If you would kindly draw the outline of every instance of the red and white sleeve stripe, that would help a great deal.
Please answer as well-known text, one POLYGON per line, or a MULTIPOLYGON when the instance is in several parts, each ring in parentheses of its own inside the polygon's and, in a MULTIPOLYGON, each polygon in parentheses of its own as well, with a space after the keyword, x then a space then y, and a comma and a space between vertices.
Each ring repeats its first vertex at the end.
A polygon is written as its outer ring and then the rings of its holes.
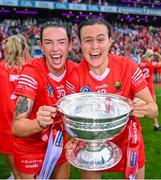
POLYGON ((37 81, 32 77, 28 75, 24 74, 21 74, 18 79, 18 84, 21 85, 25 85, 31 87, 29 88, 37 89, 37 85, 38 85, 37 81))
POLYGON ((73 85, 68 81, 66 81, 66 86, 67 90, 71 93, 76 93, 76 90, 74 85, 73 85))
POLYGON ((134 84, 136 83, 137 85, 137 82, 143 78, 143 74, 140 68, 137 68, 137 69, 133 75, 131 79, 132 79, 132 84, 136 85, 134 84))

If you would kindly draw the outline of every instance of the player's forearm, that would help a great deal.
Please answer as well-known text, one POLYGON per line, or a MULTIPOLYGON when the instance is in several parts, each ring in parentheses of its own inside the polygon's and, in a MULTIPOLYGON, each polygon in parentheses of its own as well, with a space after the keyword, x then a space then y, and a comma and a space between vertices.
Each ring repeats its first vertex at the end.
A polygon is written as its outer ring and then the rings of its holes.
POLYGON ((28 137, 37 133, 43 132, 41 131, 44 130, 40 127, 38 122, 37 119, 32 120, 24 118, 20 119, 15 119, 12 126, 12 130, 14 135, 18 137, 28 137))
POLYGON ((157 117, 158 113, 158 108, 156 103, 151 95, 150 91, 149 91, 148 87, 146 87, 140 91, 139 92, 135 94, 135 97, 133 107, 133 115, 137 116, 138 117, 144 117, 144 116, 148 118, 153 119, 156 117, 157 117))
POLYGON ((137 117, 144 117, 144 116, 148 118, 153 119, 156 117, 157 117, 158 113, 158 109, 156 103, 154 102, 150 102, 146 103, 146 102, 138 98, 136 102, 136 98, 134 104, 133 103, 133 108, 132 115, 133 115, 137 117))

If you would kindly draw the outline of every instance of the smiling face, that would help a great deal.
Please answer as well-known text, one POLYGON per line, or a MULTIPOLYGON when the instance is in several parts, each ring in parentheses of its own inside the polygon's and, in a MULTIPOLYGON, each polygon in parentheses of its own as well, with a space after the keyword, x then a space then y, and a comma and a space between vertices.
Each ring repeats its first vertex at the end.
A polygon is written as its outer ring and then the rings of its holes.
POLYGON ((103 73, 105 69, 106 69, 108 64, 108 60, 109 48, 111 44, 111 38, 109 37, 109 33, 107 27, 103 24, 95 24, 91 25, 87 25, 82 27, 80 31, 80 37, 82 52, 84 57, 87 61, 90 68, 93 72, 97 73, 97 71, 98 69, 100 73, 103 73))
POLYGON ((42 34, 41 49, 43 52, 46 58, 46 61, 48 68, 50 72, 57 76, 60 76, 64 71, 64 65, 66 61, 68 54, 68 53, 71 48, 67 34, 65 28, 61 27, 48 27, 44 29, 42 34))

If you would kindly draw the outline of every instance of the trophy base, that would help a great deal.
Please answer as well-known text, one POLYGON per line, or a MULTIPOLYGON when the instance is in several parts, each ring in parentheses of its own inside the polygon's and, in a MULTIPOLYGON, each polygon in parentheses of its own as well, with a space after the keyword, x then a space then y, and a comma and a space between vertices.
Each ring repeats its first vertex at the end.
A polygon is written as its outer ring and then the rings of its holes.
POLYGON ((81 142, 78 143, 77 147, 66 154, 67 159, 69 163, 76 167, 80 169, 92 171, 103 170, 111 168, 117 164, 120 160, 122 156, 122 154, 120 148, 115 144, 109 141, 105 142, 106 143, 98 142, 86 142, 86 143, 81 141, 81 142))

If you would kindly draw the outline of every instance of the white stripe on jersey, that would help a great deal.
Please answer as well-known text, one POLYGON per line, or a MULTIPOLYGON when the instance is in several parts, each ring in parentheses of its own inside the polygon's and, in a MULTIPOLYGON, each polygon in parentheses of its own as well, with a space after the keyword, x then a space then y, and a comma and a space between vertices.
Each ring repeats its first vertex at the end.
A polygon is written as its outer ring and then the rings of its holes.
POLYGON ((139 66, 133 75, 132 78, 133 80, 138 73, 139 70, 140 72, 140 70, 139 66))
POLYGON ((73 90, 68 88, 69 87, 65 87, 72 93, 76 93, 77 92, 73 90))
POLYGON ((73 85, 68 81, 66 81, 66 88, 70 90, 71 92, 76 93, 76 89, 75 89, 74 85, 73 85))
POLYGON ((37 85, 32 81, 26 78, 19 77, 18 81, 24 82, 28 83, 27 82, 32 85, 35 86, 37 85))
POLYGON ((136 80, 131 82, 134 84, 140 79, 143 77, 144 78, 142 74, 140 74, 139 77, 136 78, 138 79, 134 79, 136 80))
POLYGON ((37 81, 30 76, 28 75, 22 74, 18 77, 21 78, 21 77, 24 78, 28 79, 32 81, 33 81, 33 84, 34 82, 36 86, 37 85, 37 81))
POLYGON ((18 79, 19 75, 10 75, 9 77, 9 81, 14 81, 18 79))
POLYGON ((142 72, 140 68, 138 68, 132 77, 132 82, 133 84, 139 79, 143 76, 142 72))
POLYGON ((26 85, 34 89, 37 89, 35 85, 34 87, 32 84, 22 81, 18 81, 18 84, 26 85))

